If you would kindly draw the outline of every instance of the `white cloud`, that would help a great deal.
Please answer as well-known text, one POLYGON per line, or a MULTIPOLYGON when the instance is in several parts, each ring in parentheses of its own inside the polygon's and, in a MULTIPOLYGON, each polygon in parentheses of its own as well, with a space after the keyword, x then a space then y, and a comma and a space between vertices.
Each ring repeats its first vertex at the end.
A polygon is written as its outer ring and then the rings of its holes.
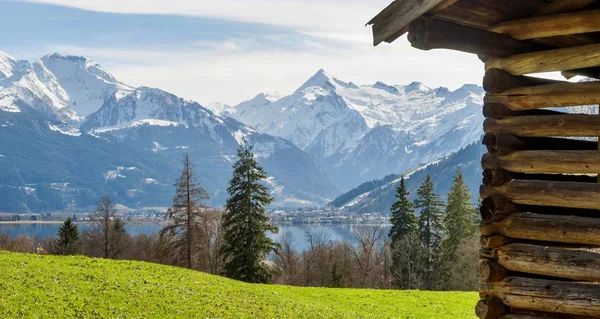
POLYGON ((133 51, 126 51, 97 48, 84 48, 72 46, 56 46, 56 50, 72 54, 89 56, 102 65, 124 83, 157 87, 203 104, 218 102, 234 104, 250 98, 261 92, 279 91, 284 94, 289 94, 320 68, 341 79, 359 84, 370 84, 381 81, 391 84, 407 84, 413 81, 422 82, 429 86, 446 86, 454 89, 466 83, 474 83, 479 84, 483 75, 483 66, 476 56, 444 50, 424 52, 411 48, 404 36, 391 45, 384 44, 374 48, 370 44, 354 45, 350 48, 339 49, 331 46, 322 46, 303 51, 270 50, 246 52, 227 49, 228 44, 214 45, 208 50, 195 52, 133 51))
POLYGON ((170 14, 209 17, 239 21, 254 22, 304 28, 308 30, 346 30, 364 26, 369 20, 391 2, 390 0, 332 0, 328 1, 316 0, 200 0, 193 1, 185 0, 104 0, 100 1, 80 0, 23 0, 31 2, 55 4, 79 8, 87 10, 106 12, 156 14, 170 14))
MULTIPOLYGON (((303 35, 293 48, 265 46, 255 39, 231 37, 221 41, 200 41, 164 49, 135 49, 134 51, 107 47, 82 47, 71 45, 51 45, 45 48, 46 52, 60 51, 64 54, 72 54, 90 56, 126 84, 153 86, 202 103, 221 102, 234 104, 262 92, 278 91, 288 95, 321 67, 341 79, 359 84, 370 84, 381 81, 391 84, 406 84, 416 80, 430 86, 446 86, 452 89, 467 83, 480 83, 483 75, 483 66, 476 56, 449 51, 421 51, 410 47, 405 36, 390 44, 382 44, 377 47, 372 46, 371 29, 364 24, 387 5, 390 0, 223 0, 214 1, 162 0, 107 0, 99 1, 77 0, 30 0, 36 2, 51 3, 98 11, 130 13, 191 15, 260 23, 291 27, 303 35)), ((276 37, 280 35, 259 34, 255 37, 276 37)), ((281 43, 292 40, 273 38, 274 42, 281 43)))

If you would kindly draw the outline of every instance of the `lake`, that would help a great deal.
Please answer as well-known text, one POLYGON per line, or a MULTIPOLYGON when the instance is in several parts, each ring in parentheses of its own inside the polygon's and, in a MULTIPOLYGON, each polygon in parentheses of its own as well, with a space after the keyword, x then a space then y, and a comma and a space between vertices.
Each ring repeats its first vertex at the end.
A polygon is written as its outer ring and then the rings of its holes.
MULTIPOLYGON (((365 225, 347 224, 337 224, 333 225, 329 224, 284 224, 279 226, 279 234, 269 234, 274 240, 278 241, 284 232, 290 232, 293 237, 294 248, 298 250, 304 250, 309 246, 306 237, 306 233, 310 232, 314 234, 321 233, 327 236, 333 241, 347 241, 352 243, 356 242, 353 235, 353 230, 359 227, 365 227, 365 225)), ((46 223, 30 223, 26 224, 0 224, 0 233, 6 232, 13 238, 20 235, 37 236, 42 238, 49 237, 56 237, 61 224, 59 223, 54 224, 46 223)), ((161 229, 161 225, 155 224, 127 224, 126 229, 131 235, 146 234, 152 234, 156 233, 161 229)), ((80 232, 85 231, 90 229, 90 224, 78 224, 80 232)), ((386 237, 390 226, 384 226, 386 237)))

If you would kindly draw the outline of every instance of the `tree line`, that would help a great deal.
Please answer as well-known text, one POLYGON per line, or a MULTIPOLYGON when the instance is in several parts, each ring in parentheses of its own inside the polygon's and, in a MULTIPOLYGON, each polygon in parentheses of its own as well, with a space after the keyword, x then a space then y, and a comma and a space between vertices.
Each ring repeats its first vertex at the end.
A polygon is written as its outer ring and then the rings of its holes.
POLYGON ((274 241, 267 234, 279 232, 276 226, 270 224, 264 208, 274 201, 262 180, 268 176, 258 164, 250 146, 244 144, 238 150, 224 212, 205 205, 210 196, 194 177, 194 169, 186 152, 183 158, 183 170, 177 182, 172 207, 164 214, 168 222, 157 234, 129 236, 109 196, 102 197, 91 215, 92 224, 90 230, 80 233, 76 224, 69 217, 59 229, 57 238, 41 240, 22 236, 12 240, 5 234, 0 235, 0 249, 29 252, 42 251, 62 255, 79 254, 96 257, 147 261, 189 268, 253 283, 274 283, 309 286, 382 288, 454 290, 475 290, 478 241, 475 235, 478 217, 471 202, 472 198, 458 169, 446 205, 434 191, 433 181, 429 175, 417 191, 417 199, 411 202, 402 176, 396 192, 397 200, 391 208, 391 230, 386 234, 383 227, 356 226, 353 233, 355 243, 332 241, 325 232, 308 232, 304 235, 309 247, 301 252, 295 249, 296 239, 288 232, 282 234, 278 243, 274 241))

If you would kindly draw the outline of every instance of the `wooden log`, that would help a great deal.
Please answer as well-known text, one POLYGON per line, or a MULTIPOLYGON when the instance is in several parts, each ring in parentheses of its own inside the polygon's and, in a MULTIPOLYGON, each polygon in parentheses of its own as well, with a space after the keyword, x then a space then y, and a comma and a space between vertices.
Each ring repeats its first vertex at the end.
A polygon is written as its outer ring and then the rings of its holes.
POLYGON ((481 236, 480 239, 480 243, 482 247, 483 248, 487 249, 491 249, 498 248, 502 246, 510 243, 514 241, 514 239, 510 238, 500 235, 493 235, 491 236, 481 236))
MULTIPOLYGON (((509 172, 522 173, 565 174, 595 174, 600 171, 600 151, 577 151, 561 150, 557 151, 551 150, 526 150, 524 151, 516 151, 506 155, 496 155, 489 153, 484 154, 482 158, 482 167, 485 169, 494 169, 501 168, 509 172)), ((560 177, 555 180, 569 181, 594 182, 591 176, 567 176, 560 177)), ((490 177, 492 181, 497 181, 502 178, 505 182, 509 178, 522 178, 524 175, 513 175, 505 176, 500 175, 490 177)), ((539 176, 530 176, 532 180, 539 176)), ((502 185, 496 183, 488 185, 502 185)))
POLYGON ((560 83, 561 81, 540 78, 527 76, 514 76, 509 73, 499 69, 491 69, 486 71, 483 82, 483 87, 486 92, 495 93, 501 93, 512 88, 533 86, 551 84, 560 83))
POLYGON ((526 41, 519 41, 508 36, 484 30, 437 19, 425 17, 421 17, 411 24, 409 30, 408 39, 413 47, 423 50, 440 49, 447 49, 454 50, 476 54, 488 57, 507 57, 514 54, 530 52, 534 51, 547 50, 548 46, 537 43, 526 41))
POLYGON ((551 83, 529 86, 521 86, 512 88, 497 94, 498 95, 518 96, 525 95, 546 95, 569 94, 587 94, 596 92, 600 90, 600 81, 580 82, 565 82, 559 81, 555 83, 551 83))
POLYGON ((596 3, 597 0, 559 0, 551 2, 535 13, 535 16, 547 15, 561 13, 569 12, 578 11, 591 5, 596 3))
POLYGON ((489 283, 480 283, 480 290, 500 299, 504 304, 510 307, 540 311, 578 315, 591 316, 600 314, 600 287, 597 283, 575 282, 569 282, 553 280, 537 279, 518 277, 509 277, 501 281, 489 283))
POLYGON ((600 10, 588 10, 586 11, 540 16, 503 22, 490 27, 489 30, 498 33, 507 34, 516 39, 523 40, 556 36, 586 33, 600 31, 600 10))
POLYGON ((496 95, 487 95, 483 98, 485 103, 495 103, 505 105, 511 109, 516 111, 549 107, 563 107, 585 105, 591 105, 600 103, 600 92, 591 92, 586 94, 580 93, 572 93, 545 95, 526 95, 518 96, 496 95))
POLYGON ((596 209, 600 209, 600 184, 559 181, 519 180, 515 179, 499 187, 481 186, 480 192, 486 197, 496 194, 502 195, 516 204, 565 207, 573 208, 596 209))
POLYGON ((496 298, 492 298, 490 299, 483 299, 478 302, 475 308, 476 315, 482 319, 497 319, 504 315, 508 312, 508 308, 502 302, 502 301, 496 298))
POLYGON ((592 183, 597 183, 597 175, 589 175, 552 173, 546 174, 522 173, 512 173, 500 168, 484 168, 483 173, 482 184, 487 186, 498 187, 510 182, 513 180, 527 180, 567 182, 592 183))
POLYGON ((511 313, 504 316, 499 319, 595 319, 599 318, 595 316, 594 317, 590 316, 579 316, 567 314, 562 314, 543 312, 511 308, 511 313))
POLYGON ((484 103, 483 110, 483 114, 485 118, 501 119, 509 117, 521 116, 534 115, 539 115, 543 116, 548 115, 562 115, 566 113, 557 111, 545 109, 534 109, 517 111, 509 109, 508 107, 502 104, 484 103))
POLYGON ((489 153, 500 155, 505 155, 515 151, 524 150, 597 150, 597 143, 593 141, 579 140, 560 138, 538 137, 522 137, 507 133, 491 132, 485 134, 482 142, 487 148, 489 153))
POLYGON ((520 54, 504 58, 489 58, 485 65, 485 69, 488 70, 495 68, 501 69, 515 75, 521 75, 533 73, 570 70, 600 66, 600 44, 591 44, 577 47, 565 48, 536 52, 520 54))
POLYGON ((487 259, 483 259, 480 263, 479 276, 479 282, 493 282, 500 281, 508 277, 509 273, 507 269, 497 262, 492 260, 487 259))
MULTIPOLYGON (((600 249, 581 249, 557 247, 552 247, 519 243, 508 244, 496 249, 496 253, 499 265, 506 269, 517 272, 536 274, 545 276, 565 278, 575 280, 596 282, 600 281, 600 249)), ((485 275, 480 272, 480 279, 485 275)), ((496 268, 492 271, 499 271, 496 268)))
POLYGON ((481 235, 485 236, 500 235, 516 239, 523 239, 548 242, 554 242, 580 244, 600 246, 600 218, 595 218, 561 215, 552 215, 528 213, 519 213, 512 214, 500 222, 486 223, 482 224, 480 228, 481 235))
POLYGON ((484 198, 481 204, 480 208, 480 212, 483 222, 494 221, 500 221, 502 220, 512 213, 517 211, 518 207, 513 203, 504 197, 500 195, 495 195, 484 198))
POLYGON ((394 1, 370 21, 366 24, 372 25, 374 44, 375 46, 384 41, 390 43, 400 36, 406 31, 406 27, 418 18, 433 9, 439 6, 444 6, 449 0, 406 0, 404 1, 394 1))
POLYGON ((516 135, 528 137, 548 137, 557 136, 580 137, 595 137, 600 135, 600 117, 595 115, 579 114, 564 114, 560 115, 531 115, 512 117, 508 117, 501 119, 496 119, 488 118, 484 120, 484 133, 494 132, 509 133, 516 135))

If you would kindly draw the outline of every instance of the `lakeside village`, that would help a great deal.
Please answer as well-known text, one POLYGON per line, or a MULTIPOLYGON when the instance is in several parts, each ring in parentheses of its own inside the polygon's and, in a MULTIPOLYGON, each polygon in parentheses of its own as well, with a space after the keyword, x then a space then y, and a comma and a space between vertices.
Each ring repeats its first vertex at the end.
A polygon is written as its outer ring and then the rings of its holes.
MULTIPOLYGON (((329 207, 325 208, 307 208, 285 209, 268 210, 267 215, 271 220, 272 223, 279 224, 357 224, 380 225, 386 225, 390 223, 388 215, 378 212, 364 213, 352 212, 329 207)), ((48 212, 46 213, 23 213, 19 214, 11 213, 0 213, 0 222, 63 222, 66 218, 70 217, 77 222, 90 222, 90 213, 82 212, 48 212)), ((118 210, 122 217, 127 223, 136 224, 159 224, 165 222, 165 213, 167 208, 152 208, 135 210, 129 209, 120 209, 118 210)))

